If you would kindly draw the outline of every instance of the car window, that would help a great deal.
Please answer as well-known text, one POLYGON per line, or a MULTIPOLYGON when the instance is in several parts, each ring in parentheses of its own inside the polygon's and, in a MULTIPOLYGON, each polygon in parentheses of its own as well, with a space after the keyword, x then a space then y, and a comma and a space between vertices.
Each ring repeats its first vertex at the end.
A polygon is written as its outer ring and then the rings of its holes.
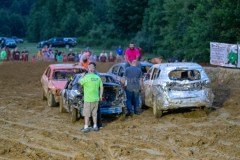
POLYGON ((151 80, 154 80, 158 78, 160 74, 160 70, 158 68, 154 68, 153 73, 151 77, 151 80))
POLYGON ((51 70, 49 66, 45 74, 49 79, 50 75, 51 70))
POLYGON ((199 80, 201 79, 201 75, 199 70, 174 70, 170 72, 169 75, 169 79, 174 80, 180 80, 178 81, 187 80, 191 81, 195 80, 199 80))
POLYGON ((123 77, 124 75, 124 68, 122 67, 120 67, 118 74, 118 76, 123 77))
POLYGON ((74 75, 74 71, 72 70, 54 70, 53 75, 53 79, 56 80, 67 80, 68 78, 73 76, 74 75))
POLYGON ((150 68, 146 74, 144 78, 144 80, 150 80, 152 70, 154 69, 152 68, 150 68))
POLYGON ((114 66, 112 69, 112 73, 116 75, 118 74, 118 72, 119 66, 114 66))

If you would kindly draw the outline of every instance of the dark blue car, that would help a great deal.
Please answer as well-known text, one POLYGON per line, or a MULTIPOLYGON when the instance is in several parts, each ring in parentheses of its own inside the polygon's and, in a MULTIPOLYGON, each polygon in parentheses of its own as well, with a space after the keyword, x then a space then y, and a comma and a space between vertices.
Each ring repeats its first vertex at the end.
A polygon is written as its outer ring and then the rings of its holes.
MULTIPOLYGON (((102 102, 101 100, 99 104, 101 114, 103 115, 107 115, 111 114, 118 115, 124 112, 125 108, 125 94, 123 89, 121 85, 116 81, 115 81, 111 75, 102 73, 98 73, 101 78, 103 83, 104 90, 102 102)), ((66 87, 62 90, 61 94, 60 103, 60 113, 67 112, 71 113, 72 122, 74 122, 81 117, 82 117, 83 103, 84 103, 83 98, 84 93, 83 90, 82 86, 78 83, 81 78, 82 78, 84 74, 76 74, 72 80, 67 83, 66 87)))

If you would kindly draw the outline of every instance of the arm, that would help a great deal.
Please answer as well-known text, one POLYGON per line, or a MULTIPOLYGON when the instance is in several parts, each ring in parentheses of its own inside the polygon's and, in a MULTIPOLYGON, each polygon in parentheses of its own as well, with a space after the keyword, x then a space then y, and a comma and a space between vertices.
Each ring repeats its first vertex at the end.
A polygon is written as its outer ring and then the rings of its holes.
POLYGON ((102 100, 103 92, 104 91, 102 81, 100 83, 100 102, 102 100))

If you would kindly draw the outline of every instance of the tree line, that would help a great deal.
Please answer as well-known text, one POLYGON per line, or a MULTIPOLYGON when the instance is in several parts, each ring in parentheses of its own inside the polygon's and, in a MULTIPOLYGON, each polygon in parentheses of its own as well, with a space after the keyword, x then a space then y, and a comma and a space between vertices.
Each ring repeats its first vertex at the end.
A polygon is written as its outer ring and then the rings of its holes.
POLYGON ((5 16, 5 18, 0 17, 1 24, 8 22, 6 26, 0 25, 0 34, 9 33, 25 37, 30 41, 35 42, 57 36, 61 36, 78 37, 79 43, 89 46, 95 46, 110 47, 120 45, 127 45, 131 40, 143 49, 145 53, 154 53, 165 58, 174 57, 179 59, 183 59, 197 61, 209 61, 209 42, 211 41, 231 43, 235 43, 239 42, 240 36, 240 0, 144 0, 139 1, 131 0, 35 0, 3 0, 9 7, 0 7, 0 14, 5 16))

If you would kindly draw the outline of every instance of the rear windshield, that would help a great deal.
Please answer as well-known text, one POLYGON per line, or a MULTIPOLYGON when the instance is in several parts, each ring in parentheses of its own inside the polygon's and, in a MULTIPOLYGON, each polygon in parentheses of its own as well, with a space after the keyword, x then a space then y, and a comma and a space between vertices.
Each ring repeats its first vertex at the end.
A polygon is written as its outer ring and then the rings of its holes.
POLYGON ((74 76, 74 72, 73 69, 71 70, 55 70, 53 74, 53 79, 56 80, 66 80, 70 77, 74 76))
POLYGON ((180 80, 178 81, 187 80, 191 81, 196 80, 200 80, 201 78, 200 71, 196 70, 174 70, 170 72, 169 75, 169 79, 174 80, 180 80))
POLYGON ((110 76, 100 76, 103 83, 116 83, 114 79, 110 76))

